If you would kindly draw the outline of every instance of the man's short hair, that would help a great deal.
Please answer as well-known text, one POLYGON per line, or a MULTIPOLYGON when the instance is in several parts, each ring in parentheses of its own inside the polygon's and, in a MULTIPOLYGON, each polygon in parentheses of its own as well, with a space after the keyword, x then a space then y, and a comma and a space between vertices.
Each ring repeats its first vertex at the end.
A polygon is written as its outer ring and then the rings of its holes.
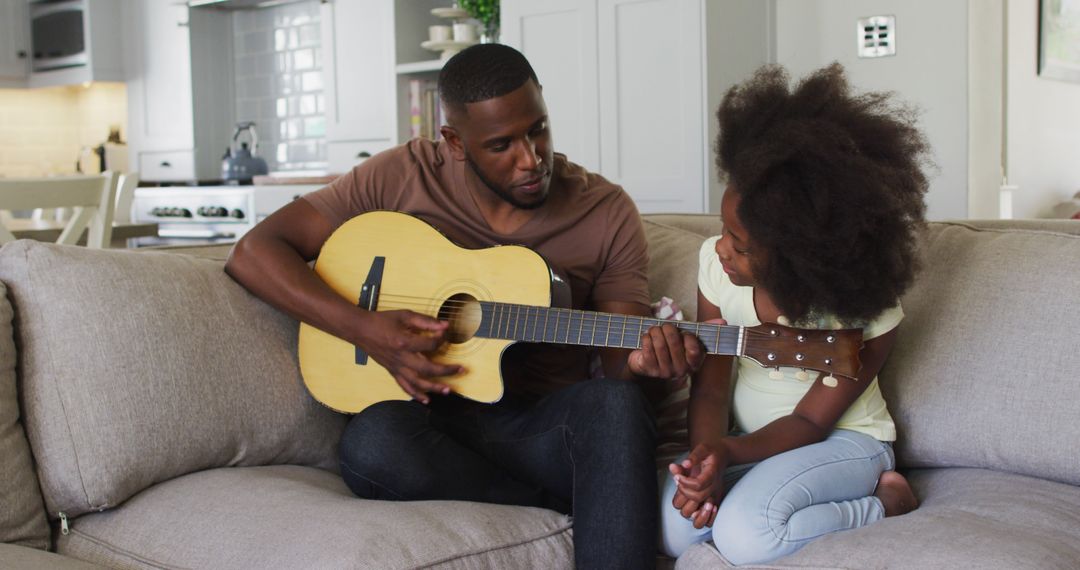
POLYGON ((535 72, 527 60, 519 51, 506 45, 489 43, 471 46, 451 57, 444 65, 440 73, 438 81, 440 97, 445 107, 463 111, 465 104, 487 100, 507 94, 521 87, 529 78, 539 85, 535 72))

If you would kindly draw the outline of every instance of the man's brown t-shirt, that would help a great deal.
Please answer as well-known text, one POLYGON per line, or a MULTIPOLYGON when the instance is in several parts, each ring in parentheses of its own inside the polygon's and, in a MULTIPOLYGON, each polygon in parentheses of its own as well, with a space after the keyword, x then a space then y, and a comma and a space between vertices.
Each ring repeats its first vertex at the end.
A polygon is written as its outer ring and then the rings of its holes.
MULTIPOLYGON (((416 139, 370 158, 323 189, 303 197, 336 227, 358 214, 374 210, 391 210, 412 214, 434 226, 457 245, 471 249, 510 244, 523 245, 539 253, 570 285, 573 309, 590 309, 603 300, 649 304, 647 281, 648 253, 641 220, 632 200, 619 186, 568 161, 564 155, 555 154, 548 198, 531 219, 513 233, 504 235, 494 232, 483 217, 472 192, 491 192, 465 163, 453 159, 447 143, 416 139)), ((587 350, 575 346, 528 344, 515 350, 503 360, 504 379, 508 393, 536 397, 588 377, 587 350)))

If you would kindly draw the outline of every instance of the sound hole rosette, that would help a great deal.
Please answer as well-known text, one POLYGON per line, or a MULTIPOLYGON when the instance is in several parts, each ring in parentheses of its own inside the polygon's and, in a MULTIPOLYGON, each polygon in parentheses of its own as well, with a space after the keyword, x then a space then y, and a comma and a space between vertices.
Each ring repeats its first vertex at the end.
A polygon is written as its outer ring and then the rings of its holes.
POLYGON ((469 280, 459 280, 447 284, 435 293, 433 311, 438 319, 451 321, 446 342, 440 352, 449 357, 458 357, 467 355, 479 349, 482 344, 478 338, 474 336, 480 324, 481 314, 480 301, 491 301, 492 293, 480 283, 469 280), (452 318, 460 316, 464 318, 452 318))

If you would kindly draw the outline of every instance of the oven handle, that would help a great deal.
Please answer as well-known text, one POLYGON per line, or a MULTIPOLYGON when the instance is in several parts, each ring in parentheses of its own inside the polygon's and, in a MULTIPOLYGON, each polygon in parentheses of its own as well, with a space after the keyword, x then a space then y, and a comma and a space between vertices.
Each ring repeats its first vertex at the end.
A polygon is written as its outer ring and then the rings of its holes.
POLYGON ((232 232, 208 230, 179 230, 159 229, 157 237, 166 238, 195 239, 231 239, 236 237, 236 233, 232 232))

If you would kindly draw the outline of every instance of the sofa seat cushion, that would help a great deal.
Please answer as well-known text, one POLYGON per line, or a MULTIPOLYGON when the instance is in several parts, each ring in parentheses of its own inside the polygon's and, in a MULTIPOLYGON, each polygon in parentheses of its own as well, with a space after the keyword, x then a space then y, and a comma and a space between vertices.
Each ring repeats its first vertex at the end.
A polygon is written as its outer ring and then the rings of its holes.
POLYGON ((69 557, 36 549, 10 544, 0 544, 0 568, 15 570, 104 570, 108 568, 69 557))
POLYGON ((298 323, 254 297, 225 274, 221 262, 168 253, 99 250, 19 240, 0 249, 0 280, 6 284, 15 316, 15 340, 19 350, 19 374, 24 424, 35 460, 46 506, 53 518, 63 511, 71 518, 85 512, 113 507, 152 484, 188 473, 216 467, 285 464, 337 466, 336 446, 346 419, 313 401, 304 387, 296 360, 298 323))
POLYGON ((0 542, 20 544, 45 550, 49 545, 49 528, 28 442, 21 422, 16 379, 16 349, 13 338, 13 310, 7 298, 7 288, 0 281, 0 459, 0 538, 0 542))
MULTIPOLYGON (((920 508, 904 516, 888 518, 860 529, 825 536, 792 555, 760 568, 825 568, 848 569, 877 568, 921 570, 928 568, 967 568, 1013 570, 1018 568, 1073 569, 1080 567, 1080 487, 1024 476, 982 469, 950 468, 917 470, 908 474, 921 502, 920 508)), ((676 569, 731 567, 709 542, 692 547, 677 560, 676 569)))
POLYGON ((123 568, 418 568, 570 568, 574 565, 570 517, 544 509, 445 501, 401 502, 372 501, 355 498, 337 475, 315 468, 296 466, 217 468, 161 483, 133 497, 122 506, 107 512, 88 514, 72 521, 70 534, 58 537, 58 551, 82 559, 123 568))

